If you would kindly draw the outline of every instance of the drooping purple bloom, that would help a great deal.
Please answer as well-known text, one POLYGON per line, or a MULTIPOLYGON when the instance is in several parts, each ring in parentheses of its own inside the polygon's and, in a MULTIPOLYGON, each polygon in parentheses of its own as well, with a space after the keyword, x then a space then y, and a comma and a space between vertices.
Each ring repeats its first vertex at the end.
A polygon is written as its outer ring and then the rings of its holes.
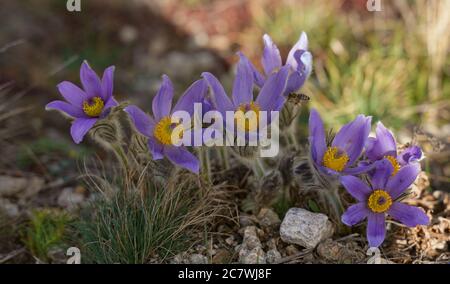
POLYGON ((64 97, 65 101, 53 101, 46 105, 46 110, 58 110, 75 119, 74 120, 71 127, 71 135, 75 143, 80 143, 88 132, 95 124, 98 120, 108 114, 110 108, 116 106, 117 103, 113 96, 113 86, 114 66, 108 67, 104 72, 101 80, 97 75, 90 67, 86 60, 81 64, 80 74, 80 78, 83 89, 81 89, 72 83, 67 81, 60 83, 57 87, 62 96, 64 97))
MULTIPOLYGON (((280 111, 284 104, 286 99, 283 95, 286 86, 288 74, 288 67, 282 67, 279 71, 271 73, 267 80, 266 80, 255 100, 253 95, 254 83, 253 71, 251 63, 243 54, 239 53, 240 59, 237 69, 237 73, 234 82, 232 92, 232 100, 228 97, 223 87, 217 78, 210 73, 206 72, 201 75, 207 83, 212 93, 211 101, 215 109, 225 118, 228 111, 236 112, 241 111, 245 113, 253 110, 257 118, 263 110, 267 113, 267 125, 271 123, 270 119, 272 111, 276 112, 280 111)), ((242 132, 254 134, 266 125, 258 125, 259 120, 255 120, 257 123, 247 125, 245 131, 243 128, 242 132)))
POLYGON ((395 175, 402 167, 418 161, 422 158, 422 151, 420 147, 416 146, 412 146, 407 148, 398 154, 397 149, 397 145, 394 137, 392 133, 380 122, 378 122, 376 130, 376 137, 369 137, 366 147, 366 155, 368 159, 372 162, 380 160, 384 158, 388 159, 391 163, 394 169, 393 174, 395 175))
POLYGON ((418 225, 426 225, 430 222, 428 216, 419 208, 399 202, 398 199, 405 190, 407 190, 416 179, 420 171, 420 167, 416 164, 412 164, 402 167, 396 175, 392 177, 393 169, 391 163, 386 159, 377 162, 375 173, 370 180, 370 185, 356 177, 352 176, 345 176, 341 177, 341 182, 346 189, 354 198, 358 200, 358 203, 348 208, 341 218, 342 222, 349 226, 355 225, 367 218, 367 237, 370 247, 379 247, 385 239, 385 220, 387 214, 396 220, 409 227, 414 227, 418 225))
POLYGON ((333 175, 340 174, 357 174, 367 171, 372 167, 369 165, 355 165, 361 155, 369 135, 371 126, 371 118, 363 115, 358 115, 354 121, 343 126, 336 135, 330 145, 327 144, 325 131, 322 120, 318 112, 313 108, 310 113, 309 124, 309 137, 311 156, 316 166, 321 172, 333 175))
MULTIPOLYGON (((171 121, 171 115, 177 111, 185 111, 191 115, 194 113, 194 103, 202 103, 207 90, 207 86, 204 80, 199 80, 193 83, 179 99, 175 106, 172 109, 172 100, 174 95, 174 91, 172 83, 168 77, 164 74, 162 84, 152 103, 152 108, 153 116, 148 115, 137 107, 132 105, 125 108, 136 128, 141 134, 148 138, 148 146, 154 160, 158 160, 163 159, 165 155, 172 163, 195 173, 199 172, 199 160, 183 146, 175 146, 171 141, 172 132, 176 126, 171 121)), ((186 128, 181 135, 191 135, 191 131, 186 128)))
MULTIPOLYGON (((312 71, 312 63, 313 59, 312 55, 308 50, 308 39, 306 34, 303 31, 298 41, 292 48, 289 53, 284 66, 289 66, 289 76, 286 87, 283 94, 286 95, 297 91, 302 87, 312 71)), ((260 87, 262 87, 269 76, 274 72, 280 70, 283 65, 279 49, 269 36, 266 33, 263 37, 264 47, 263 53, 261 61, 264 71, 263 75, 252 65, 253 74, 255 79, 255 83, 260 87)))

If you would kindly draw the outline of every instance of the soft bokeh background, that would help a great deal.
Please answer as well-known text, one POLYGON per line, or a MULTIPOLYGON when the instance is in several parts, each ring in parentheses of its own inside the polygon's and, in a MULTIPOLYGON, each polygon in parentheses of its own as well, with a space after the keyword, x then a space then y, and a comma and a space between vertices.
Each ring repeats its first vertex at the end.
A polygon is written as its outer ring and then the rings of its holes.
MULTIPOLYGON (((74 146, 69 135, 69 122, 58 114, 43 111, 45 104, 60 97, 55 86, 59 81, 67 80, 79 83, 79 67, 83 59, 88 60, 93 68, 99 72, 109 65, 116 65, 115 97, 132 101, 147 110, 164 72, 173 78, 178 95, 204 71, 212 72, 222 79, 227 86, 231 85, 236 51, 243 50, 259 68, 262 49, 262 34, 269 33, 278 45, 284 58, 302 31, 306 31, 310 41, 310 49, 314 56, 314 68, 312 76, 302 91, 312 98, 309 107, 315 107, 320 111, 329 126, 337 128, 360 113, 371 115, 393 129, 402 143, 414 142, 422 146, 428 156, 424 167, 430 178, 432 188, 448 192, 450 172, 449 158, 450 130, 450 1, 442 0, 381 0, 383 11, 369 12, 366 7, 366 0, 315 1, 311 0, 129 0, 81 0, 82 12, 67 12, 65 0, 1 0, 0 8, 0 174, 4 177, 37 178, 34 182, 44 184, 45 194, 33 202, 38 206, 65 202, 59 194, 64 185, 76 183, 79 170, 76 159, 96 152, 100 157, 104 154, 88 141, 80 146, 74 146)), ((306 108, 299 120, 303 141, 307 135, 306 124, 308 114, 306 108)), ((14 205, 0 198, 0 205, 14 214, 14 205)), ((73 187, 73 192, 84 192, 83 186, 73 187)))
MULTIPOLYGON (((69 141, 68 122, 42 110, 49 100, 59 98, 55 85, 64 79, 78 82, 78 69, 82 60, 87 59, 96 70, 100 71, 107 66, 116 64, 115 94, 120 98, 132 100, 144 108, 148 106, 164 72, 176 82, 178 94, 199 76, 202 71, 211 71, 231 85, 236 50, 242 50, 259 66, 262 47, 262 35, 269 32, 285 56, 302 31, 306 31, 310 39, 310 48, 315 58, 313 75, 302 91, 312 98, 310 105, 320 110, 328 124, 337 128, 360 112, 372 116, 395 130, 401 142, 416 141, 422 143, 430 157, 440 164, 431 174, 443 182, 448 182, 449 170, 447 165, 450 128, 449 40, 450 32, 449 2, 436 0, 398 1, 381 1, 383 12, 367 12, 366 0, 328 1, 285 0, 222 1, 204 0, 145 0, 123 1, 98 0, 82 1, 82 12, 67 12, 64 0, 3 0, 0 15, 1 23, 0 36, 0 82, 14 89, 2 95, 9 98, 15 93, 23 93, 16 108, 31 107, 26 113, 24 133, 20 138, 9 132, 17 134, 21 118, 2 121, 3 140, 9 136, 14 148, 21 143, 26 145, 38 139, 53 138, 69 141)), ((17 155, 16 151, 2 148, 6 155, 17 155)))

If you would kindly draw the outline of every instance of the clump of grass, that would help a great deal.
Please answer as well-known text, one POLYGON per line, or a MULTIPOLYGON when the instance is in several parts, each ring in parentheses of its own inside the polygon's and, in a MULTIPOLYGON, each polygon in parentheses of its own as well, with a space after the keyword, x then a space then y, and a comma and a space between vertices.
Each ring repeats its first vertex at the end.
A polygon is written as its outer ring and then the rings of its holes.
MULTIPOLYGON (((115 141, 105 141, 103 137, 108 137, 113 128, 106 125, 98 125, 92 134, 100 145, 111 144, 107 148, 115 153, 117 161, 112 168, 113 172, 101 170, 98 174, 91 168, 85 168, 87 187, 98 193, 96 198, 81 216, 81 220, 73 225, 80 243, 82 262, 93 263, 147 263, 157 260, 158 263, 166 261, 169 257, 185 250, 190 246, 202 240, 204 231, 208 232, 211 224, 228 208, 224 201, 226 192, 219 186, 214 186, 200 177, 171 166, 168 162, 155 163, 149 155, 145 138, 136 134, 115 136, 122 138, 115 141)), ((127 133, 129 126, 126 120, 115 125, 114 132, 127 133)), ((103 163, 97 168, 104 169, 103 163)), ((120 119, 119 116, 111 119, 120 119)))
MULTIPOLYGON (((164 185, 146 181, 145 192, 136 189, 143 185, 132 184, 127 188, 122 188, 109 198, 104 196, 90 206, 87 212, 75 226, 81 238, 82 261, 90 263, 147 263, 154 259, 158 259, 158 262, 166 260, 167 258, 187 249, 207 226, 212 222, 214 217, 218 215, 222 208, 216 206, 217 189, 201 189, 192 176, 184 174, 177 174, 164 185)), ((111 185, 107 183, 100 185, 105 192, 111 189, 111 185)))
POLYGON ((48 262, 52 260, 49 256, 50 250, 63 247, 66 235, 68 226, 70 222, 70 217, 65 213, 53 210, 45 209, 39 210, 33 212, 28 225, 24 230, 23 235, 23 241, 28 250, 40 261, 48 262))

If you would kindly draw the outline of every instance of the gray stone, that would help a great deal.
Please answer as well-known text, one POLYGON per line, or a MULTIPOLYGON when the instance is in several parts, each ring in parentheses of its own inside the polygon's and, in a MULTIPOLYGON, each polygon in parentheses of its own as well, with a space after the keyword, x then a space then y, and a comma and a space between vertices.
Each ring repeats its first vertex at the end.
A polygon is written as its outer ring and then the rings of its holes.
POLYGON ((43 188, 44 184, 44 180, 38 177, 30 177, 28 178, 22 177, 0 176, 0 196, 7 197, 13 197, 13 196, 21 198, 27 198, 31 197, 35 195, 43 188))
POLYGON ((258 219, 260 224, 265 227, 273 227, 278 226, 281 222, 281 221, 278 215, 273 210, 266 208, 262 208, 259 213, 257 217, 258 219))
POLYGON ((319 213, 313 213, 300 208, 291 208, 287 213, 280 227, 280 236, 283 241, 290 244, 296 244, 306 248, 315 248, 317 244, 333 235, 334 229, 332 224, 326 215, 319 213))
POLYGON ((192 254, 189 259, 191 264, 208 264, 208 258, 206 256, 199 254, 192 254))
POLYGON ((258 247, 251 250, 243 249, 240 250, 239 255, 239 262, 243 264, 266 264, 266 257, 264 252, 262 248, 258 247))
POLYGON ((18 217, 20 213, 19 208, 17 205, 4 198, 0 198, 0 212, 11 218, 13 218, 18 217))
POLYGON ((73 210, 77 208, 85 201, 85 197, 84 194, 79 192, 73 188, 64 188, 60 195, 59 196, 57 201, 58 205, 69 210, 73 210))
POLYGON ((262 248, 262 246, 257 234, 257 228, 253 226, 249 226, 244 229, 244 235, 243 242, 239 248, 239 262, 243 264, 266 264, 266 257, 265 253, 262 248))
POLYGON ((282 257, 280 253, 277 249, 272 249, 268 251, 267 250, 266 257, 267 263, 272 264, 274 264, 281 260, 282 257))

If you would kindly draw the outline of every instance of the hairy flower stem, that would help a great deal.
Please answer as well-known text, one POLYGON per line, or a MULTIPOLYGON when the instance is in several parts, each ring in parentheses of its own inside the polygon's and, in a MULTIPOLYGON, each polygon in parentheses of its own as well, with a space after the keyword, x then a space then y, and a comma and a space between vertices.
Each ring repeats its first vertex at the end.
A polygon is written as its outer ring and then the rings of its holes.
POLYGON ((259 179, 264 177, 266 172, 265 168, 262 162, 262 159, 258 157, 257 156, 254 160, 253 158, 253 163, 251 163, 251 167, 255 176, 259 179))
POLYGON ((340 217, 344 212, 344 207, 341 201, 341 199, 339 195, 339 187, 336 185, 329 191, 324 194, 326 200, 330 207, 330 214, 332 217, 336 222, 338 225, 340 222, 340 217))
POLYGON ((296 138, 295 135, 294 131, 292 129, 288 129, 288 131, 285 131, 284 134, 283 134, 288 144, 294 147, 295 150, 298 150, 299 148, 299 146, 296 138))
POLYGON ((211 163, 210 158, 209 147, 198 147, 198 152, 200 163, 202 175, 206 176, 207 181, 211 184, 212 182, 212 178, 211 163))
MULTIPOLYGON (((115 142, 111 144, 112 149, 118 161, 123 172, 124 181, 124 185, 128 180, 129 178, 129 174, 128 172, 129 168, 129 164, 127 156, 120 142, 115 142)), ((128 187, 123 187, 126 188, 128 187)))
POLYGON ((230 167, 227 156, 228 156, 227 150, 226 147, 217 147, 216 150, 217 148, 218 155, 223 168, 226 170, 228 170, 230 167))

